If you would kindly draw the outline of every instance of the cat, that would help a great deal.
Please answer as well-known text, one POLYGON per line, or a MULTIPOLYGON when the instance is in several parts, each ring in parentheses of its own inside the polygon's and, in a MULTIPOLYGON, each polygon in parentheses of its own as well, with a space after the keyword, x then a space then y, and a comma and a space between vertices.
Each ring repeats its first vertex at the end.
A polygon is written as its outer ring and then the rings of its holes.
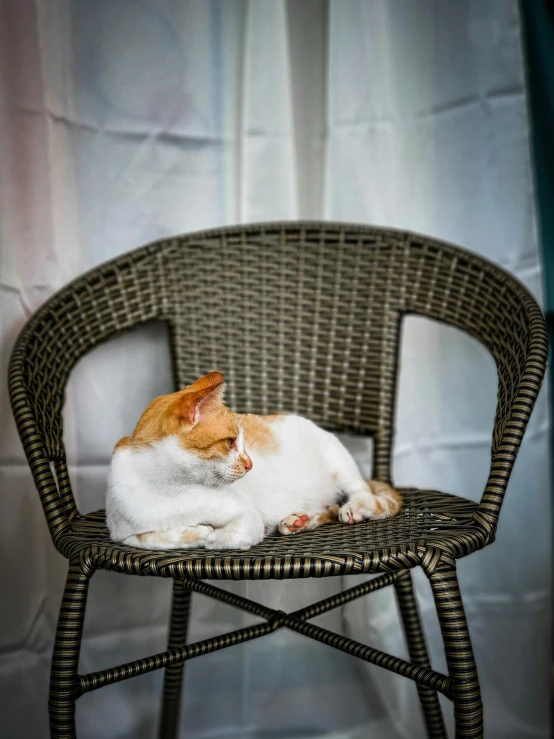
POLYGON ((287 414, 266 416, 233 413, 224 403, 224 376, 219 372, 210 372, 183 390, 154 399, 143 413, 133 433, 118 442, 113 452, 107 495, 107 522, 112 540, 134 547, 159 550, 201 547, 208 549, 246 549, 261 542, 265 535, 278 531, 282 535, 298 534, 334 520, 349 524, 390 517, 401 509, 401 495, 387 483, 363 480, 351 455, 335 436, 303 417, 287 414))

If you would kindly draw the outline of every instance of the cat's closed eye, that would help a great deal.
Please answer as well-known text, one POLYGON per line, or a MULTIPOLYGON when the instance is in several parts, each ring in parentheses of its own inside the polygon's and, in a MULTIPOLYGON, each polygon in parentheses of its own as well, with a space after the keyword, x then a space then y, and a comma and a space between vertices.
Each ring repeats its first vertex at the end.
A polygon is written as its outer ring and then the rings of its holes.
POLYGON ((234 437, 228 437, 226 440, 227 443, 229 447, 229 449, 231 449, 235 446, 236 440, 236 438, 234 437))

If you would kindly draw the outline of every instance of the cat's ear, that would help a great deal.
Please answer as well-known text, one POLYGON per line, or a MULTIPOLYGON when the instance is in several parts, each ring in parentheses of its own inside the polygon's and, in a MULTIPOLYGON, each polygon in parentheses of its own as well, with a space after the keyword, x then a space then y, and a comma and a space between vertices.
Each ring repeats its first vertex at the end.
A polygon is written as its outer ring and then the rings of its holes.
POLYGON ((174 411, 183 421, 189 425, 194 425, 199 421, 202 414, 212 411, 222 404, 224 391, 224 376, 219 372, 215 371, 204 376, 180 392, 177 400, 174 405, 174 411))

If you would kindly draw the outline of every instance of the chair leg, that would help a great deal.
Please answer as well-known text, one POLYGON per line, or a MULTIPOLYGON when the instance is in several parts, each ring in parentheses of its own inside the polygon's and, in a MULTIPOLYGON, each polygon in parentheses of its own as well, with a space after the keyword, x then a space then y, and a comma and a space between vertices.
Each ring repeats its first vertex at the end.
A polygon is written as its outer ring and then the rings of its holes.
MULTIPOLYGON (((184 667, 184 662, 165 667, 161 721, 159 735, 160 739, 177 739, 179 726, 180 709, 184 667)), ((168 648, 182 647, 186 645, 191 593, 183 587, 183 581, 175 579, 173 585, 173 595, 170 622, 170 628, 168 648)))
POLYGON ((76 680, 90 574, 84 574, 78 562, 70 564, 58 620, 51 668, 49 702, 50 735, 52 739, 76 739, 75 717, 75 702, 78 696, 76 680))
MULTIPOLYGON (((399 577, 395 584, 396 595, 402 620, 408 648, 410 660, 415 664, 430 669, 430 662, 418 607, 413 588, 411 572, 408 570, 399 577)), ((429 739, 448 739, 438 695, 434 690, 418 685, 417 687, 423 715, 429 739)))
POLYGON ((478 676, 457 577, 455 566, 438 567, 429 578, 433 592, 443 639, 449 674, 452 680, 452 695, 456 728, 455 735, 456 739, 483 739, 483 711, 478 676))

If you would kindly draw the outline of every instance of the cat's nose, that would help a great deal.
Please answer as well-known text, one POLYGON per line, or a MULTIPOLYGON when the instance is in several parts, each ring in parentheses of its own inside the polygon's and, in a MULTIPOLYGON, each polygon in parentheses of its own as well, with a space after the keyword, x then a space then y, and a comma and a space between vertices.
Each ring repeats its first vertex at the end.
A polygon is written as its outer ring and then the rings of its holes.
POLYGON ((253 465, 252 461, 250 457, 246 455, 242 456, 242 461, 246 472, 250 471, 252 469, 253 465))

